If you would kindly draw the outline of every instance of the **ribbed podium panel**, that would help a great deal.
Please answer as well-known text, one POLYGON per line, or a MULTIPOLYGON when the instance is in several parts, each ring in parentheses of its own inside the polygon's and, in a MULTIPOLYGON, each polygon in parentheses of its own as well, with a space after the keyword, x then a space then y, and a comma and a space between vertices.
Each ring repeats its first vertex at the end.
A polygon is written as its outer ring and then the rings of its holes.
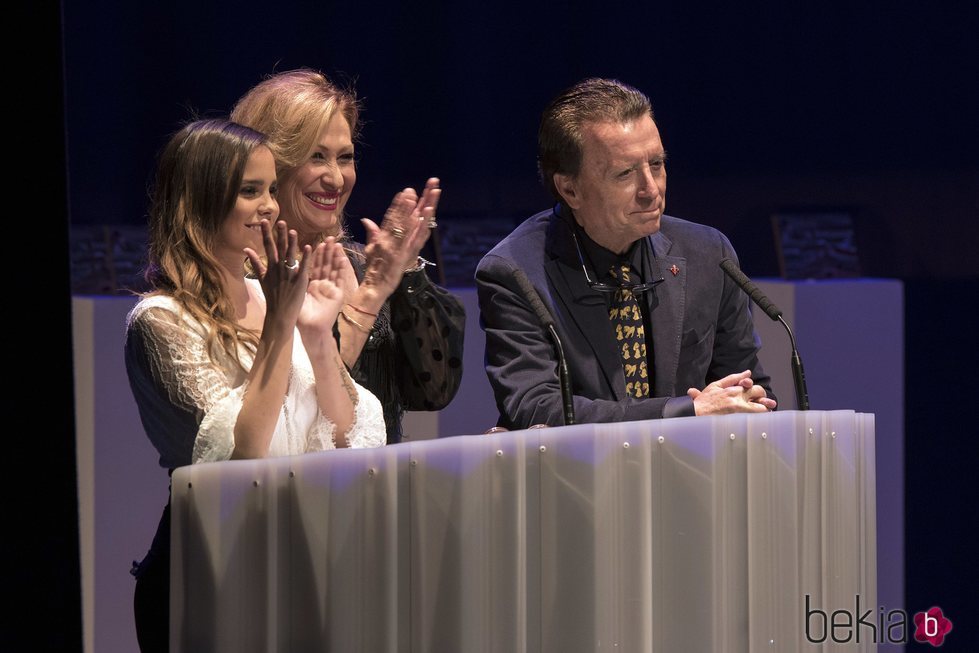
MULTIPOLYGON (((297 457, 196 465, 176 470, 173 477, 172 649, 179 652, 326 651, 445 653, 755 651, 821 650, 807 642, 806 595, 811 609, 853 611, 857 595, 864 609, 876 610, 874 415, 849 411, 788 412, 576 426, 418 441, 372 450, 326 452, 297 457)), ((865 631, 860 644, 832 645, 824 650, 875 650, 865 631)), ((810 639, 828 635, 818 616, 808 619, 810 639)))

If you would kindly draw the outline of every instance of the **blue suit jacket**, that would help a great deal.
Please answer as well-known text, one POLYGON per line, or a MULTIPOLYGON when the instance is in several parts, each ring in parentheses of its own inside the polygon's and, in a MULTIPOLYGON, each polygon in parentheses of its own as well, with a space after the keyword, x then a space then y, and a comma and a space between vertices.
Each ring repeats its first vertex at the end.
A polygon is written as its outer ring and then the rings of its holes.
POLYGON ((529 218, 483 257, 475 270, 482 326, 486 335, 485 367, 500 411, 499 424, 508 428, 525 428, 535 424, 562 425, 564 416, 555 346, 513 278, 514 269, 523 270, 553 317, 570 370, 576 422, 610 422, 692 415, 692 402, 685 394, 689 387, 700 388, 724 376, 751 368, 754 381, 763 385, 771 397, 770 381, 756 358, 760 343, 754 331, 747 296, 720 270, 720 260, 737 257, 728 239, 714 228, 663 215, 660 231, 648 238, 654 255, 653 266, 665 281, 643 297, 651 317, 654 380, 651 399, 627 398, 621 359, 614 340, 604 296, 588 287, 566 222, 551 209, 529 218))

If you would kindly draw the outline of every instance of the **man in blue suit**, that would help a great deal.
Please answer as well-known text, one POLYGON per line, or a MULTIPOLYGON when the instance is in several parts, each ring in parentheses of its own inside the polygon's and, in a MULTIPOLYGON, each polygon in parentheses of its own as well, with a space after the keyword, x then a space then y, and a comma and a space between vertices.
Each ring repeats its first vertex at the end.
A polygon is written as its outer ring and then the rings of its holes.
POLYGON ((542 180, 557 202, 554 208, 529 218, 484 256, 475 270, 482 324, 486 337, 486 368, 500 412, 499 425, 513 430, 537 424, 562 425, 565 417, 555 345, 514 275, 518 269, 524 273, 553 320, 567 360, 576 422, 608 422, 738 412, 762 412, 776 408, 767 376, 758 361, 759 340, 754 332, 747 297, 718 266, 724 258, 737 259, 729 240, 716 229, 665 215, 666 155, 648 98, 637 90, 613 79, 587 79, 561 93, 543 112, 539 133, 539 164, 542 180))

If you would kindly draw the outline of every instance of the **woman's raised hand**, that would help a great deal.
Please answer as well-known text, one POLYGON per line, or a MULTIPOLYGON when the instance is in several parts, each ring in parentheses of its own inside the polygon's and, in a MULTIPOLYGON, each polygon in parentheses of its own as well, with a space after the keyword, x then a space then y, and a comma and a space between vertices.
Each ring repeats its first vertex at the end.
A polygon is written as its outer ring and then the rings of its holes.
POLYGON ((396 194, 385 214, 381 226, 366 218, 362 220, 367 238, 365 250, 366 269, 363 283, 377 288, 386 298, 398 287, 405 271, 416 266, 417 258, 436 224, 436 211, 441 192, 438 179, 433 177, 428 180, 420 198, 413 188, 406 188, 396 194))
POLYGON ((346 272, 352 273, 352 269, 341 245, 332 237, 328 237, 325 242, 319 244, 312 253, 309 269, 309 281, 304 300, 297 324, 304 339, 309 335, 318 332, 332 338, 332 328, 343 306, 345 298, 345 286, 348 282, 346 272))
POLYGON ((261 227, 267 263, 262 260, 256 251, 250 248, 245 248, 245 253, 258 277, 266 300, 266 324, 271 320, 278 320, 283 327, 291 328, 297 320, 305 298, 309 279, 309 262, 311 249, 308 245, 303 250, 303 256, 299 258, 298 235, 295 230, 289 230, 285 222, 280 221, 273 226, 268 220, 262 219, 261 227))

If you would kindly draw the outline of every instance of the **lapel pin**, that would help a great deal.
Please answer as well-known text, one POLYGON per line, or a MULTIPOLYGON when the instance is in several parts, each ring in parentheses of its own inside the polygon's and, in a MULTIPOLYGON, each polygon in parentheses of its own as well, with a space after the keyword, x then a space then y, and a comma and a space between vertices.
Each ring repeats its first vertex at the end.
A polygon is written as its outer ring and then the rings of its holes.
POLYGON ((680 270, 675 264, 671 266, 670 271, 674 276, 677 276, 680 270))

